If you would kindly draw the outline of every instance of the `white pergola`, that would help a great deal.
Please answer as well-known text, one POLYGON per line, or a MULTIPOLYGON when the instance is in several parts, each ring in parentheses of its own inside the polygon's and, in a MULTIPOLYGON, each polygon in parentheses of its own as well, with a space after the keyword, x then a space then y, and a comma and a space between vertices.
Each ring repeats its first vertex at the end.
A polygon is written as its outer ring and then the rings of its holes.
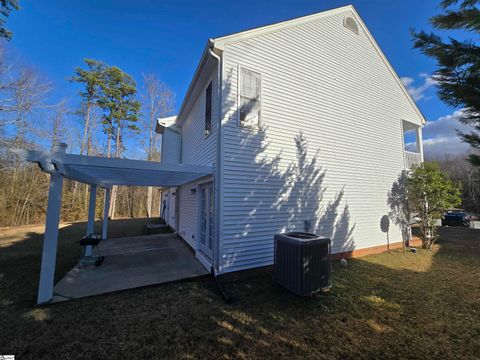
MULTIPOLYGON (((176 187, 213 173, 213 168, 209 166, 202 166, 112 158, 107 158, 68 154, 66 152, 67 144, 57 142, 51 152, 27 150, 14 150, 27 161, 37 163, 43 171, 50 174, 50 180, 43 247, 39 288, 37 302, 39 304, 49 302, 53 295, 55 269, 63 183, 64 178, 81 182, 90 185, 90 192, 86 235, 93 234, 96 196, 98 188, 105 188, 105 202, 103 218, 102 239, 107 239, 108 214, 111 187, 115 185, 134 186, 176 187)), ((91 247, 87 247, 86 254, 91 255, 91 247)))

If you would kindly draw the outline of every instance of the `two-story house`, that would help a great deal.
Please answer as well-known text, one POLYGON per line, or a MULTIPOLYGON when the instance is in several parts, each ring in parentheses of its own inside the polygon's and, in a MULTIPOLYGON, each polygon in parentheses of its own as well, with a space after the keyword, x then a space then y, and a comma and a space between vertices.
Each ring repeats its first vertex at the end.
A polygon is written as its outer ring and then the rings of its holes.
POLYGON ((213 166, 214 174, 176 188, 163 189, 162 216, 195 251, 198 259, 208 268, 213 267, 218 274, 269 265, 273 263, 274 233, 290 230, 308 231, 331 237, 333 253, 367 252, 383 248, 388 240, 391 244, 403 241, 400 229, 391 224, 387 234, 380 226, 381 219, 390 213, 386 197, 400 173, 423 160, 421 134, 425 120, 415 103, 353 7, 348 6, 209 40, 206 46, 177 116, 159 120, 157 131, 163 134, 162 162, 213 166), (406 152, 404 138, 406 131, 416 131, 417 153, 406 152))

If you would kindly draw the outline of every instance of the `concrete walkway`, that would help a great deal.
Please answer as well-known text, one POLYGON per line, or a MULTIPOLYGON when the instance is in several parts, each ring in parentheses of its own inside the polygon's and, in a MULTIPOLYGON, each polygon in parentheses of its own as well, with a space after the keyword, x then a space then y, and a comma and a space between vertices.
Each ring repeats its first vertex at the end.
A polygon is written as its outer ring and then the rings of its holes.
POLYGON ((202 266, 188 246, 174 234, 157 234, 152 235, 110 239, 100 243, 100 253, 106 258, 100 267, 92 265, 81 266, 77 265, 63 278, 55 285, 53 302, 63 301, 122 290, 163 283, 205 275, 209 272, 202 266))

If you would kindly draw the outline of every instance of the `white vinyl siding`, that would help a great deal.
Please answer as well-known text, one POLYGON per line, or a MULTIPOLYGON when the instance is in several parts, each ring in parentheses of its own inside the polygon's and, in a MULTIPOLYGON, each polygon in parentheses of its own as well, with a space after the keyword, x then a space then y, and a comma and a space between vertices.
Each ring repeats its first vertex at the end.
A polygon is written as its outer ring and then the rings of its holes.
POLYGON ((180 193, 179 202, 180 206, 179 219, 179 229, 178 234, 194 249, 196 248, 195 241, 196 226, 197 220, 196 218, 197 214, 197 198, 198 194, 192 194, 190 190, 196 186, 195 182, 181 186, 179 189, 179 195, 180 193))
POLYGON ((168 208, 169 206, 168 216, 168 220, 167 222, 176 232, 177 228, 177 223, 178 209, 176 209, 177 202, 178 190, 177 188, 170 188, 168 200, 169 201, 168 208))
POLYGON ((165 222, 175 230, 177 230, 176 227, 177 222, 176 221, 175 200, 178 195, 177 188, 163 188, 162 191, 161 214, 164 218, 165 222), (165 209, 164 206, 164 200, 165 202, 165 209))
MULTIPOLYGON (((380 231, 380 218, 389 212, 386 202, 388 192, 400 171, 404 169, 401 118, 421 125, 420 117, 362 28, 357 35, 343 26, 344 17, 350 12, 344 12, 289 28, 225 45, 223 56, 224 64, 223 114, 224 120, 224 167, 222 268, 226 272, 273 264, 273 236, 277 232, 295 229, 304 231, 304 220, 312 221, 313 231, 331 237, 333 241, 333 251, 338 252, 387 244, 387 234, 380 231), (239 78, 238 70, 243 68, 252 69, 261 74, 262 100, 262 131, 253 132, 249 129, 238 126, 239 78), (295 137, 303 136, 304 143, 296 144, 295 137)), ((401 241, 399 229, 392 226, 388 235, 391 243, 401 241)))
POLYGON ((194 249, 196 249, 197 217, 197 211, 199 192, 198 185, 207 181, 211 181, 211 178, 205 178, 183 185, 178 189, 179 197, 179 225, 178 234, 194 249), (197 189, 193 194, 191 189, 197 189))
MULTIPOLYGON (((215 72, 211 77, 212 87, 212 108, 211 131, 208 137, 205 136, 205 115, 206 91, 202 91, 200 95, 195 101, 193 108, 187 116, 182 128, 182 157, 181 162, 186 164, 207 165, 211 165, 215 162, 216 148, 216 138, 218 111, 218 101, 217 76, 215 72)), ((205 86, 205 90, 208 84, 208 82, 205 86)))
MULTIPOLYGON (((205 86, 205 90, 200 92, 200 96, 196 99, 191 111, 187 115, 186 119, 182 127, 182 157, 181 162, 186 164, 207 165, 211 165, 215 162, 216 150, 216 139, 218 119, 218 103, 217 76, 215 71, 210 80, 205 86), (205 136, 206 94, 206 88, 211 81, 212 87, 211 128, 209 136, 205 136)), ((195 187, 202 181, 201 180, 184 185, 179 188, 179 226, 178 233, 192 248, 196 249, 197 214, 197 201, 198 193, 192 194, 191 189, 195 187)))
POLYGON ((161 161, 171 163, 178 163, 180 154, 180 134, 170 129, 166 128, 162 136, 161 149, 161 161))

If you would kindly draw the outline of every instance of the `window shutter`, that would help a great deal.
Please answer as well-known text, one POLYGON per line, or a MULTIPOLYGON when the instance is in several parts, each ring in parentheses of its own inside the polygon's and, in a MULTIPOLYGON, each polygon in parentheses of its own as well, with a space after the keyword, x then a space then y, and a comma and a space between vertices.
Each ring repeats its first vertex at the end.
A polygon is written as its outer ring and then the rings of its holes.
POLYGON ((212 117, 212 82, 210 82, 206 89, 205 104, 205 135, 209 135, 211 131, 212 117))

